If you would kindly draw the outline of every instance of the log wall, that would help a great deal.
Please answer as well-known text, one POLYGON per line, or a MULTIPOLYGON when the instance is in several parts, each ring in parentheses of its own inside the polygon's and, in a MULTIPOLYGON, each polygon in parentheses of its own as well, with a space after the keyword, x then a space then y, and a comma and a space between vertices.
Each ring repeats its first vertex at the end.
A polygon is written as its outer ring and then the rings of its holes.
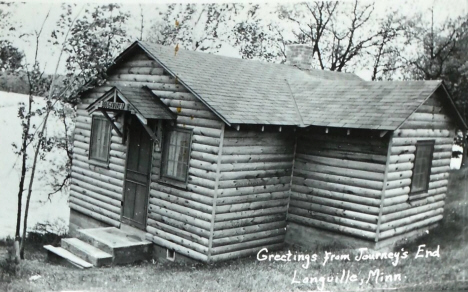
POLYGON ((292 166, 294 154, 294 136, 286 133, 253 131, 225 129, 220 160, 218 182, 216 192, 216 209, 214 215, 214 223, 211 253, 211 261, 225 260, 248 255, 256 252, 263 247, 271 249, 281 247, 284 241, 286 222, 287 204, 288 206, 292 166))
POLYGON ((388 173, 386 178, 386 182, 382 213, 378 236, 379 244, 383 246, 387 243, 393 241, 397 238, 403 238, 412 233, 432 225, 443 218, 444 199, 446 195, 452 150, 455 134, 455 126, 449 117, 443 104, 438 96, 435 94, 423 105, 394 133, 391 145, 388 173), (415 157, 416 141, 434 140, 435 142, 428 192, 415 195, 410 194, 413 164, 415 157))
POLYGON ((186 187, 176 187, 160 183, 161 148, 155 144, 152 166, 146 238, 161 246, 202 261, 207 261, 211 228, 214 197, 216 165, 224 124, 212 112, 154 61, 150 60, 144 53, 138 53, 124 61, 109 73, 108 81, 102 86, 94 89, 82 97, 82 103, 79 107, 75 135, 75 147, 70 208, 113 226, 119 226, 126 152, 126 146, 113 130, 112 138, 109 169, 92 165, 88 161, 89 140, 91 127, 91 118, 84 108, 113 86, 140 87, 146 84, 177 116, 176 126, 193 129, 193 136, 188 183, 186 187))
MULTIPOLYGON (((322 128, 322 133, 302 131, 298 133, 296 155, 291 190, 291 197, 288 212, 288 220, 306 227, 314 227, 373 241, 376 235, 385 170, 389 136, 381 138, 378 134, 373 137, 370 131, 361 135, 349 134, 336 130, 332 130, 327 135, 322 128)), ((288 236, 287 241, 296 244, 294 236, 288 236)))

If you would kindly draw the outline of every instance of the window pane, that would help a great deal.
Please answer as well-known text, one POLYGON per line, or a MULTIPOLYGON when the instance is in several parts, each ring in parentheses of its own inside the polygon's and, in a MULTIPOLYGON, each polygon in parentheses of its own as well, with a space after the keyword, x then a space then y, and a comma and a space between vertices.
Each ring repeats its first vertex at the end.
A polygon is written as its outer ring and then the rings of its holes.
POLYGON ((416 149, 411 188, 412 193, 416 192, 427 191, 428 184, 430 176, 430 170, 432 159, 432 155, 434 144, 434 142, 425 142, 421 143, 418 143, 416 149))
POLYGON ((108 121, 102 118, 98 117, 93 117, 92 126, 91 141, 90 158, 99 160, 103 161, 107 161, 108 157, 109 146, 110 140, 110 126, 108 121))
POLYGON ((184 181, 186 180, 188 167, 190 138, 191 134, 184 131, 174 130, 168 133, 166 148, 165 153, 165 161, 164 174, 177 179, 184 181))

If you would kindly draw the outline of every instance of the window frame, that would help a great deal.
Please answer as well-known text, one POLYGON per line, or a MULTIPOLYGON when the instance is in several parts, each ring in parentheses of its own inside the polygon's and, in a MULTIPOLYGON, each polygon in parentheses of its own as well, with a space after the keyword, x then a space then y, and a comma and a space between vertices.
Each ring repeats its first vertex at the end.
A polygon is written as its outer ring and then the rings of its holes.
POLYGON ((193 131, 194 130, 180 127, 172 126, 165 129, 164 138, 162 145, 161 169, 160 181, 164 183, 168 183, 180 187, 186 187, 188 180, 189 165, 191 156, 192 145, 193 135, 193 131), (188 133, 189 135, 188 151, 187 162, 187 166, 184 179, 180 178, 170 175, 166 174, 167 170, 168 162, 169 149, 170 137, 169 132, 179 132, 188 133))
POLYGON ((410 189, 410 198, 411 200, 411 195, 415 195, 420 194, 427 193, 429 189, 430 178, 432 165, 434 156, 435 142, 435 140, 421 140, 416 142, 416 149, 414 153, 415 157, 413 163, 413 164, 410 189), (417 156, 418 148, 421 146, 429 146, 431 147, 429 157, 428 170, 424 187, 422 190, 414 190, 414 178, 417 160, 417 156))
POLYGON ((109 121, 108 121, 106 117, 98 115, 93 115, 92 118, 90 136, 90 141, 88 155, 88 160, 94 164, 107 167, 109 163, 110 157, 110 147, 112 134, 111 129, 111 125, 109 121), (107 125, 107 129, 105 130, 109 132, 107 144, 108 145, 106 153, 106 159, 100 159, 92 156, 93 147, 94 143, 93 135, 95 122, 96 120, 100 120, 105 122, 107 125))

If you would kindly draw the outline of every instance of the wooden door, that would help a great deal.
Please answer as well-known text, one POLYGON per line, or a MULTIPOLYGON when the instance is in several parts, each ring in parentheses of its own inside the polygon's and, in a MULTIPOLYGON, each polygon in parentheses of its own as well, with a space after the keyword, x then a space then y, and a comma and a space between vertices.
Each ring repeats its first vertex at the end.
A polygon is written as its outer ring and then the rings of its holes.
POLYGON ((133 118, 130 122, 128 134, 128 149, 126 167, 124 195, 122 218, 122 222, 129 224, 140 229, 144 229, 146 225, 147 208, 150 179, 150 172, 152 156, 152 140, 137 118, 133 118))

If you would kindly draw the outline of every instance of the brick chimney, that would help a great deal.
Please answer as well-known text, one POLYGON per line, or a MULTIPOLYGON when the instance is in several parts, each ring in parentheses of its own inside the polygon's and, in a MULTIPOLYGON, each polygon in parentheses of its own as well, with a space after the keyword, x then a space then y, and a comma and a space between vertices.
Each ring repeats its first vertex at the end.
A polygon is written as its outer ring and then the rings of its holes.
POLYGON ((311 69, 313 56, 313 50, 311 46, 304 44, 294 44, 286 46, 286 64, 289 65, 296 66, 301 69, 311 69))

